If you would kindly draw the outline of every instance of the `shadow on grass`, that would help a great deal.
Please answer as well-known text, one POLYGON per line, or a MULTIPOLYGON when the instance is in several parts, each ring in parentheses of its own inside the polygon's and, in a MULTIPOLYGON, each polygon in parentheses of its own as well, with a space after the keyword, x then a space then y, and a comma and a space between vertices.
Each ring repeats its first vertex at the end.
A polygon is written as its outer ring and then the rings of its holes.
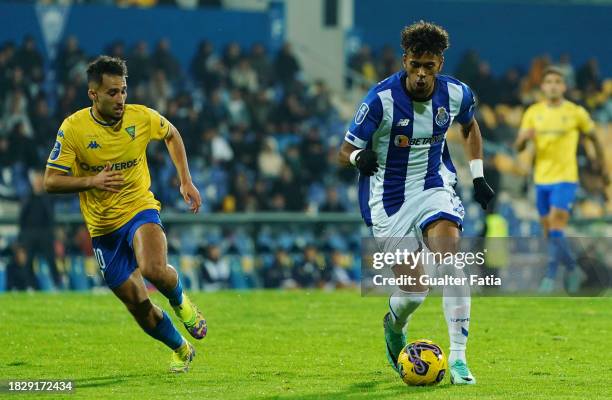
POLYGON ((390 386, 388 382, 365 381, 352 384, 344 390, 327 391, 322 393, 302 394, 287 394, 259 397, 259 399, 280 399, 303 400, 310 400, 326 398, 382 398, 400 396, 409 396, 406 398, 418 398, 419 394, 429 394, 435 391, 442 395, 444 391, 451 387, 450 383, 433 386, 427 386, 417 387, 404 385, 400 380, 396 384, 390 386))
POLYGON ((132 379, 133 378, 150 377, 150 375, 144 374, 121 374, 123 375, 109 376, 104 376, 88 378, 74 379, 74 385, 75 389, 102 387, 111 386, 123 383, 132 379))

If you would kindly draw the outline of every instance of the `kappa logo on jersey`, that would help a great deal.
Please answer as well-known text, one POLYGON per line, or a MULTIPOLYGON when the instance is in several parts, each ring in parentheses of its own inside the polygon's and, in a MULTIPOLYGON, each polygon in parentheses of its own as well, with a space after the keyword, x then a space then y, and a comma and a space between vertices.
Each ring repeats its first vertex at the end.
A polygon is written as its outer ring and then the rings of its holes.
POLYGON ((136 129, 136 127, 135 126, 132 126, 125 128, 125 131, 129 134, 133 141, 135 139, 136 129))
POLYGON ((448 123, 450 119, 450 115, 449 114, 444 107, 438 107, 437 113, 435 117, 435 121, 438 126, 443 127, 448 123))
POLYGON ((64 134, 63 130, 59 130, 57 134, 58 137, 60 138, 64 138, 64 134))
POLYGON ((56 141, 49 157, 51 161, 54 161, 58 159, 61 153, 62 145, 59 141, 56 141))
POLYGON ((362 103, 359 108, 355 116, 355 124, 359 125, 364 121, 366 116, 369 111, 369 107, 366 103, 362 103))
POLYGON ((90 149, 98 149, 102 147, 96 142, 98 141, 92 141, 88 144, 87 148, 90 149))
POLYGON ((400 119, 397 124, 396 126, 400 127, 404 127, 409 125, 410 121, 410 119, 400 119))

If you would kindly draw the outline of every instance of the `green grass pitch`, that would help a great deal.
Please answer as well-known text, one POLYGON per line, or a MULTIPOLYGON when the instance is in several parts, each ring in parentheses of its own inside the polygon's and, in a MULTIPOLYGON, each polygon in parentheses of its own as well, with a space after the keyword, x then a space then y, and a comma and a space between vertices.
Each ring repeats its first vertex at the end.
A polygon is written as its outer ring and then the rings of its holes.
MULTIPOLYGON (((320 292, 292 291, 193 293, 192 297, 205 312, 209 325, 209 337, 196 344, 197 356, 190 372, 182 375, 168 374, 169 350, 144 334, 119 302, 110 294, 0 294, 0 379, 74 379, 76 390, 68 395, 47 395, 48 398, 213 399, 315 399, 319 398, 418 399, 611 399, 612 298, 473 298, 468 362, 479 383, 473 387, 453 387, 447 378, 437 387, 406 387, 386 363, 381 321, 387 307, 385 298, 362 298, 357 291, 320 292)), ((416 313, 410 325, 409 339, 429 338, 448 348, 448 339, 439 298, 430 297, 416 313)), ((166 301, 157 293, 153 299, 169 311, 166 301)), ((4 392, 0 398, 24 397, 4 392)))

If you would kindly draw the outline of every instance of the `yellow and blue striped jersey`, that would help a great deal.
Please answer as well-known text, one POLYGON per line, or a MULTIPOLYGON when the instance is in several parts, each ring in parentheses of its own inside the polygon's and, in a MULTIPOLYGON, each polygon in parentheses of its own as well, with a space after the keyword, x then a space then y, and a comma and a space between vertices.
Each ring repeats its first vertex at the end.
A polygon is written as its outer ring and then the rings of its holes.
POLYGON ((586 110, 582 107, 569 101, 564 101, 558 106, 550 106, 544 101, 530 106, 524 114, 521 125, 521 130, 535 130, 535 147, 536 151, 534 180, 536 184, 550 184, 564 182, 578 182, 577 148, 580 133, 589 134, 594 130, 594 124, 586 110))
POLYGON ((94 189, 79 193, 81 210, 90 233, 92 237, 103 235, 118 229, 139 212, 146 209, 160 209, 160 204, 149 189, 151 182, 146 156, 146 149, 150 140, 162 140, 169 134, 170 124, 166 119, 155 111, 142 105, 126 105, 122 120, 113 125, 105 123, 95 118, 91 108, 81 109, 64 120, 57 135, 56 141, 47 162, 47 167, 67 172, 71 172, 73 176, 92 176, 103 170, 107 162, 111 163, 111 170, 119 170, 123 173, 124 184, 118 193, 94 189))

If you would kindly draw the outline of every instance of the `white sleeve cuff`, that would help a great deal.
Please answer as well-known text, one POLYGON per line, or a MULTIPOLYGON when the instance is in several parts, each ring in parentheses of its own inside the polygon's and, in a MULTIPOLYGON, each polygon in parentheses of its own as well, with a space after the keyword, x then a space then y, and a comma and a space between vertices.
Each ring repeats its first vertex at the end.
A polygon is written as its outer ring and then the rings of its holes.
POLYGON ((474 159, 469 162, 470 170, 473 179, 484 177, 483 168, 483 160, 481 159, 474 159))

